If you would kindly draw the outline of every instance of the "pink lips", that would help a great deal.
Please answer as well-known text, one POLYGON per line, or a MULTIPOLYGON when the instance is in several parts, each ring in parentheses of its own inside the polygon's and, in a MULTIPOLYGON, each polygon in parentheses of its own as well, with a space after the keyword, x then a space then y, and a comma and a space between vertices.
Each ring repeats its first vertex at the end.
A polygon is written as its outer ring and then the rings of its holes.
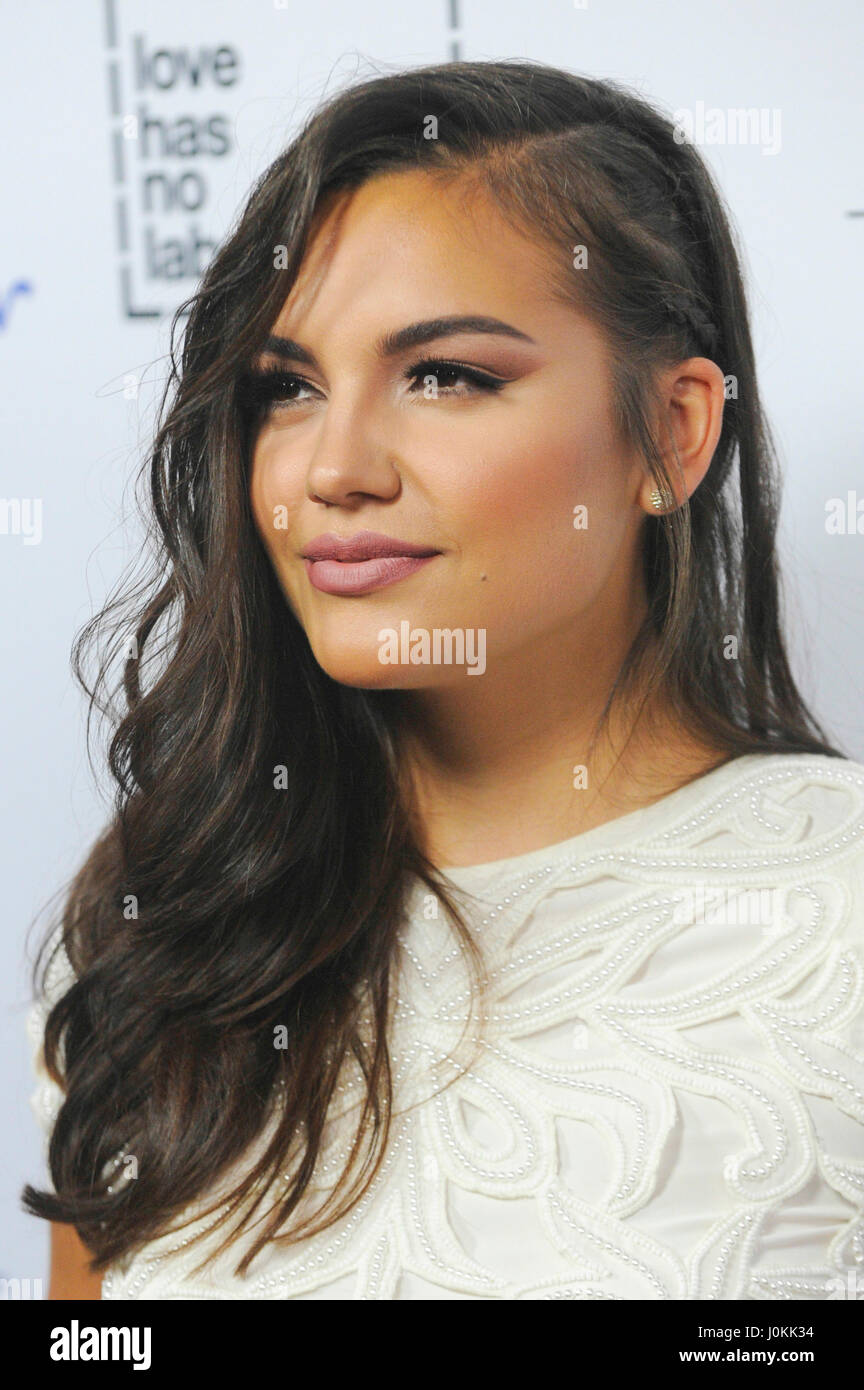
POLYGON ((328 534, 320 535, 303 550, 307 574, 313 586, 323 592, 340 595, 361 595, 389 585, 413 573, 441 553, 431 548, 400 540, 378 533, 363 531, 347 538, 328 534))

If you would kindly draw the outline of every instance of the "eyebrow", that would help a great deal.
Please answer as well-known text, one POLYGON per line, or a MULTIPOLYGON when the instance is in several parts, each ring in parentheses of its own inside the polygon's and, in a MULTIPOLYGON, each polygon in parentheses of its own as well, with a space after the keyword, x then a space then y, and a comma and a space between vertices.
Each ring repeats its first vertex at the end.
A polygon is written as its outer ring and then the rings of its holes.
MULTIPOLYGON (((479 315, 461 315, 419 321, 385 335, 377 344, 378 355, 385 359, 395 356, 408 349, 422 345, 438 338, 470 333, 506 336, 531 343, 536 342, 528 334, 497 318, 479 315)), ((298 361, 317 369, 318 363, 310 351, 294 340, 276 335, 269 335, 261 351, 286 359, 298 361)))

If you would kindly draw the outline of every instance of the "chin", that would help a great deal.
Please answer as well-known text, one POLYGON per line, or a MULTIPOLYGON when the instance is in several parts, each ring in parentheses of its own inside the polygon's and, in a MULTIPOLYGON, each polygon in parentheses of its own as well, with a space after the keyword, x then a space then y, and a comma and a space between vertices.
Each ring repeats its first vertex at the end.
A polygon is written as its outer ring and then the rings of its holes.
POLYGON ((431 689, 460 684, 465 681, 465 669, 440 666, 380 663, 375 652, 371 656, 367 647, 353 648, 348 644, 343 645, 330 643, 323 645, 311 642, 312 653, 318 664, 330 678, 341 684, 357 688, 385 690, 431 689))
MULTIPOLYGON (((347 640, 316 641, 310 638, 310 646, 316 662, 331 679, 343 685, 369 689, 400 688, 404 683, 398 667, 388 666, 378 661, 376 646, 371 649, 367 642, 358 643, 347 640)), ((409 677, 413 674, 408 671, 403 674, 409 677)))
POLYGON ((313 654, 319 665, 331 679, 343 685, 364 689, 401 689, 420 688, 436 682, 430 682, 428 671, 395 666, 384 666, 376 661, 370 662, 367 654, 352 660, 347 654, 338 654, 331 652, 320 654, 313 649, 313 654))
POLYGON ((314 659, 331 679, 343 685, 372 690, 428 690, 476 684, 473 678, 486 672, 485 630, 471 629, 468 637, 462 628, 427 628, 400 616, 394 619, 378 616, 370 623, 368 613, 356 611, 339 615, 340 620, 314 621, 307 626, 306 634, 314 659), (478 630, 483 639, 478 648, 478 630))

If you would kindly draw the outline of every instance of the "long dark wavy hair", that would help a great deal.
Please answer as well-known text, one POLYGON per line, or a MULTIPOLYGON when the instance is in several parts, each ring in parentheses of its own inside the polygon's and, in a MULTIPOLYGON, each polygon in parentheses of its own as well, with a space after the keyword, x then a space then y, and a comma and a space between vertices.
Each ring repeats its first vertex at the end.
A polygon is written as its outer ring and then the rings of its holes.
POLYGON ((446 179, 478 180, 514 225, 548 249, 553 291, 597 322, 611 347, 616 419, 623 439, 638 447, 659 489, 674 484, 650 424, 658 369, 694 354, 710 356, 734 382, 710 470, 687 503, 644 522, 644 568, 650 611, 619 673, 597 727, 633 691, 661 688, 682 729, 733 757, 754 752, 845 754, 830 745, 796 687, 784 647, 775 545, 779 498, 776 453, 760 405, 740 257, 723 201, 695 147, 677 138, 672 120, 620 84, 514 60, 449 63, 364 79, 329 98, 258 181, 233 228, 172 324, 169 374, 146 466, 153 563, 140 580, 126 581, 76 638, 72 665, 95 710, 110 720, 109 766, 117 788, 115 813, 64 894, 59 933, 77 979, 50 1012, 45 1030, 45 1063, 66 1092, 50 1141, 49 1166, 55 1192, 24 1188, 24 1208, 39 1217, 74 1225, 99 1271, 166 1232, 273 1129, 262 1154, 231 1190, 223 1249, 246 1229, 270 1179, 289 1179, 235 1269, 240 1276, 269 1239, 297 1240, 338 1220, 366 1191, 384 1156, 394 1100, 388 1038, 399 930, 412 875, 436 894, 478 981, 483 980, 482 956, 455 901, 424 852, 399 752, 399 692, 343 687, 320 668, 280 589, 253 520, 248 489, 254 429, 240 386, 292 287, 325 197, 387 171, 422 169, 446 179), (325 1204, 300 1220, 343 1064, 354 1059, 366 1081, 351 1157, 325 1204), (138 1179, 117 1185, 113 1165, 124 1152, 137 1157, 138 1179), (591 273, 573 274, 572 248, 586 246, 591 273), (84 659, 95 644, 100 660, 91 680, 84 659), (737 660, 723 647, 730 634, 738 638, 737 660), (274 1047, 274 1029, 282 1026, 288 1046, 274 1047), (179 363, 175 338, 187 312, 179 363))

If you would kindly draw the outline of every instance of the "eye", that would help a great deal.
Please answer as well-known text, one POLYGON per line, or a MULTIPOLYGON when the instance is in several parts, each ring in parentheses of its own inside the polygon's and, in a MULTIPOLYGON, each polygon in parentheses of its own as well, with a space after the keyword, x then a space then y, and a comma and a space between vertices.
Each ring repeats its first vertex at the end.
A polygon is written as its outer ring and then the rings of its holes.
POLYGON ((255 414, 266 414, 272 409, 289 408, 298 403, 303 404, 308 397, 298 394, 302 392, 314 392, 315 388, 305 378, 283 370, 251 371, 241 378, 239 389, 240 402, 245 409, 255 414))
POLYGON ((471 395, 478 391, 489 392, 501 391, 507 380, 459 362, 439 359, 426 359, 405 370, 405 378, 412 380, 419 378, 417 388, 411 393, 426 394, 433 399, 437 396, 471 395), (454 382, 461 379, 469 384, 468 391, 454 389, 454 382))

